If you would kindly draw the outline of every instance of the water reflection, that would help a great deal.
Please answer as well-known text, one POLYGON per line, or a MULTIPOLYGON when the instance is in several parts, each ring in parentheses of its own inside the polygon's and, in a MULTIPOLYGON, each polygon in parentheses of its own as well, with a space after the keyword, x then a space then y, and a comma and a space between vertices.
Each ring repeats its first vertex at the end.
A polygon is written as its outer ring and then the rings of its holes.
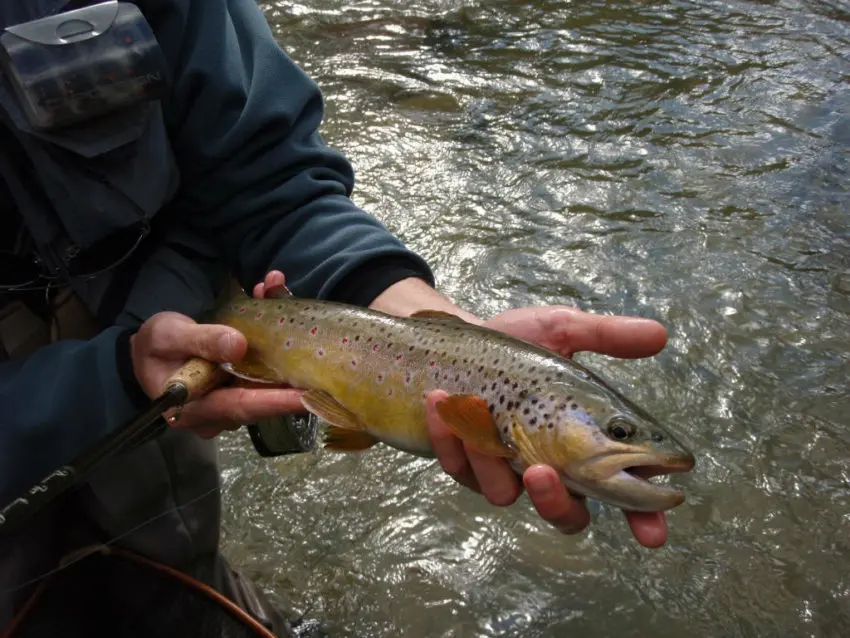
POLYGON ((433 264, 444 291, 484 316, 517 305, 572 302, 595 312, 636 314, 660 319, 670 330, 669 348, 653 360, 620 362, 587 353, 580 358, 625 388, 652 412, 683 430, 699 453, 696 471, 683 478, 690 500, 670 516, 670 544, 654 553, 636 547, 617 511, 597 507, 593 528, 579 537, 561 538, 538 519, 525 497, 509 509, 497 509, 455 485, 430 463, 383 448, 357 456, 321 454, 271 461, 256 457, 243 435, 225 439, 227 552, 262 582, 290 594, 298 605, 334 622, 334 636, 850 636, 850 585, 845 564, 850 552, 850 421, 848 347, 850 328, 850 243, 846 222, 850 169, 850 12, 840 2, 493 2, 421 0, 412 3, 314 1, 263 4, 281 45, 319 81, 327 100, 326 138, 351 156, 359 177, 354 199, 376 214, 433 264))

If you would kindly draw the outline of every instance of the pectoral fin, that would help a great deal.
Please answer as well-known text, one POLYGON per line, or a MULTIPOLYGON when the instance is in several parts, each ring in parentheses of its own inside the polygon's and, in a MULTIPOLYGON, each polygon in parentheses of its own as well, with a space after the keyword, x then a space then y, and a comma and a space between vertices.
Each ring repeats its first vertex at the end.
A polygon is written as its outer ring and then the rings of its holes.
POLYGON ((358 431, 366 435, 365 428, 356 415, 342 405, 328 393, 322 390, 310 390, 301 395, 301 402, 307 410, 331 424, 345 430, 358 431))
POLYGON ((235 364, 229 363, 223 363, 220 367, 233 376, 252 382, 270 384, 279 384, 282 382, 277 380, 278 374, 259 359, 252 355, 250 347, 245 357, 239 362, 235 364))
POLYGON ((376 444, 379 441, 366 432, 361 430, 353 430, 332 426, 327 429, 324 439, 324 449, 347 452, 353 452, 366 450, 376 444))
POLYGON ((503 443, 498 433, 497 426, 488 408, 487 402, 474 395, 452 395, 436 404, 436 409, 443 420, 456 436, 475 449, 483 454, 509 458, 514 457, 515 453, 503 443))

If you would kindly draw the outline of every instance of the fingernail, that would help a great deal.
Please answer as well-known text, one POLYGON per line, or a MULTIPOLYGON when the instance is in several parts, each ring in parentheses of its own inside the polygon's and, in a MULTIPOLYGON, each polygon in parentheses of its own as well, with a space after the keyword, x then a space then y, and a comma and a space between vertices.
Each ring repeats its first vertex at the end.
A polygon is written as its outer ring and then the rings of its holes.
POLYGON ((228 360, 231 358, 233 351, 233 336, 229 331, 220 337, 219 342, 220 353, 222 357, 228 360))

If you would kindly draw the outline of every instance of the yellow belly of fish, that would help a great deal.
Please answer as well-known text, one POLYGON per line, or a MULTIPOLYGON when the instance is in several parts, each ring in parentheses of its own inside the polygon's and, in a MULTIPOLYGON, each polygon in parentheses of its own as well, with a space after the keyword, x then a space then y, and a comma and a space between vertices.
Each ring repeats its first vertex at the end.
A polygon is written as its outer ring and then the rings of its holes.
POLYGON ((403 451, 421 456, 432 457, 433 453, 427 431, 422 384, 415 380, 405 383, 407 368, 400 366, 381 366, 379 362, 363 363, 363 358, 358 358, 358 367, 352 367, 352 357, 344 352, 325 352, 319 357, 316 351, 303 348, 293 348, 286 350, 278 350, 274 362, 266 362, 274 369, 276 379, 301 389, 323 390, 358 419, 364 431, 379 441, 403 451))

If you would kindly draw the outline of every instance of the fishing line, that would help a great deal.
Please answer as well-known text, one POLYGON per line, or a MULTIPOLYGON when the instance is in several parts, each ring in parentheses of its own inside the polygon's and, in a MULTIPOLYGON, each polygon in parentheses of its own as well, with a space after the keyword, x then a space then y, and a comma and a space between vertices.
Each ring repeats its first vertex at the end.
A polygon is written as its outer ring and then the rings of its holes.
POLYGON ((0 592, 4 594, 10 594, 50 577, 68 568, 87 557, 114 544, 155 521, 174 512, 178 512, 221 490, 221 486, 217 486, 181 505, 174 507, 155 515, 121 534, 107 541, 76 550, 79 554, 73 558, 57 567, 9 589, 0 592))

